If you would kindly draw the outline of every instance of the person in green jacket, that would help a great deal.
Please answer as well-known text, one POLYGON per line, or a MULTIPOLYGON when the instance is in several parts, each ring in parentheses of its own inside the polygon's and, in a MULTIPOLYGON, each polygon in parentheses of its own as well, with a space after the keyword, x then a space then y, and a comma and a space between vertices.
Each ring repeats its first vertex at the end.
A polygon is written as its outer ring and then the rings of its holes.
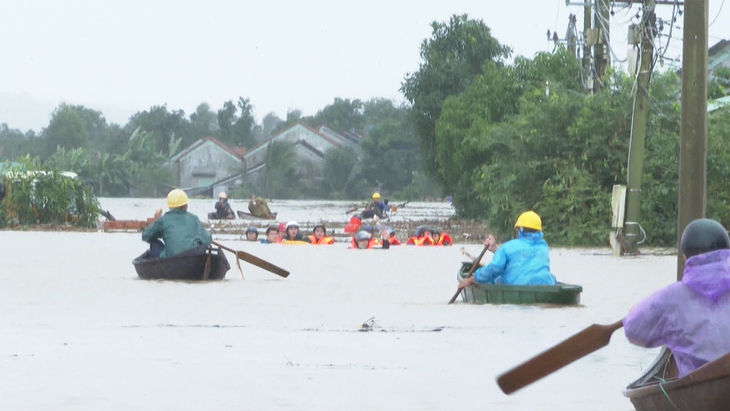
POLYGON ((170 210, 162 216, 162 210, 158 209, 155 215, 156 220, 145 229, 142 234, 142 240, 149 243, 152 257, 170 257, 195 248, 209 246, 212 241, 212 236, 202 225, 197 216, 187 211, 188 205, 188 196, 183 190, 175 189, 170 192, 167 197, 167 204, 170 210))

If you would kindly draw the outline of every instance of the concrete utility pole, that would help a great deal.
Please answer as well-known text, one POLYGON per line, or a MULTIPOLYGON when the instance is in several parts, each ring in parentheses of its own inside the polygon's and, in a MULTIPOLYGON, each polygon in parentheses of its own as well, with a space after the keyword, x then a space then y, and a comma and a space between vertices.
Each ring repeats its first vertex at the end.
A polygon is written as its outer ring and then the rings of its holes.
POLYGON ((592 86, 591 81, 593 78, 593 72, 591 66, 591 47, 587 39, 591 31, 592 15, 591 5, 590 1, 586 0, 584 4, 584 24, 583 37, 584 41, 583 48, 583 59, 582 59, 585 76, 584 88, 586 91, 590 90, 592 86))
MULTIPOLYGON (((708 0, 686 0, 684 13, 682 72, 680 148, 679 170, 677 243, 679 248, 681 235, 688 224, 692 221, 705 216, 706 188, 707 103, 708 34, 708 0)), ((681 280, 685 260, 679 251, 677 261, 677 279, 681 280)))
POLYGON ((629 244, 629 248, 625 253, 631 255, 636 255, 636 246, 640 239, 640 227, 639 223, 640 207, 641 182, 643 171, 644 144, 648 111, 647 109, 649 87, 653 66, 653 41, 656 35, 655 18, 655 0, 644 0, 642 20, 639 29, 641 37, 640 58, 640 63, 636 78, 636 89, 632 119, 628 166, 628 179, 626 201, 626 207, 624 227, 624 234, 629 244))
POLYGON ((594 93, 599 93, 602 85, 601 80, 604 75, 606 70, 610 65, 610 25, 609 0, 596 0, 597 10, 594 16, 594 26, 597 33, 597 42, 595 46, 595 58, 594 58, 596 70, 593 89, 594 93))

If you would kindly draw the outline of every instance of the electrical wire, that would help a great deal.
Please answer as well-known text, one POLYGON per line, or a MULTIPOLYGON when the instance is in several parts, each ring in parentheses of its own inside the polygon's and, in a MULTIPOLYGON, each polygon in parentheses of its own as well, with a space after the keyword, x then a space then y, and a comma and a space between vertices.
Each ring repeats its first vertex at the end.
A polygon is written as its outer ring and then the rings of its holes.
POLYGON ((725 1, 726 0, 723 0, 721 4, 717 14, 715 18, 713 20, 708 27, 711 27, 717 19, 719 16, 725 1))

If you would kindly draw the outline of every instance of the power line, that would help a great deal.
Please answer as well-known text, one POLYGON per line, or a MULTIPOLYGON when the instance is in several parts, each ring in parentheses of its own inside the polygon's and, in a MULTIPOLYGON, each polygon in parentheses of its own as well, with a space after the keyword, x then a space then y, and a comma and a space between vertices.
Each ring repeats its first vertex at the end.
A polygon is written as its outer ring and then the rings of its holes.
POLYGON ((708 27, 711 26, 712 26, 719 16, 725 1, 726 0, 723 0, 721 4, 717 14, 716 16, 713 20, 708 27))

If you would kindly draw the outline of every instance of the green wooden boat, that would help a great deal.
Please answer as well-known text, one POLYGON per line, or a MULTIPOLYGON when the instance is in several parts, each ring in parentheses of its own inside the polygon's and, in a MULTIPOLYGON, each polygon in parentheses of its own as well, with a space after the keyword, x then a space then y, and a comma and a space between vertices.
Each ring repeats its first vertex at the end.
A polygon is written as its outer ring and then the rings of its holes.
MULTIPOLYGON (((582 286, 562 283, 556 285, 509 285, 479 284, 463 289, 461 293, 463 302, 475 304, 543 304, 566 305, 579 305, 582 286)), ((465 278, 473 263, 469 262, 463 262, 457 276, 457 281, 465 278)))

